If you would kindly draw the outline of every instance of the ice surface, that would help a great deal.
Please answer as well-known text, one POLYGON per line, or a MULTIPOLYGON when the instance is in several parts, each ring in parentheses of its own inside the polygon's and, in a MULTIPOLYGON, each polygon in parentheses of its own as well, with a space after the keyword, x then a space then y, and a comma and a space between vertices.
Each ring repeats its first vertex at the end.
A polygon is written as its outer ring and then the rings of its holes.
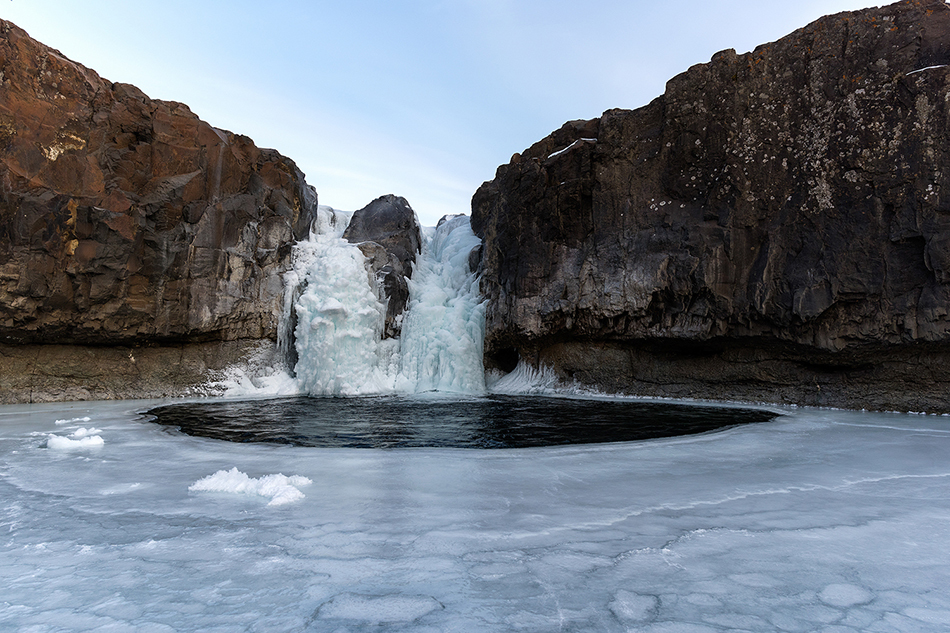
POLYGON ((381 596, 371 596, 345 593, 336 596, 319 607, 315 617, 322 619, 355 620, 362 624, 376 625, 386 623, 411 622, 437 609, 445 608, 437 600, 428 596, 387 595, 381 596))
POLYGON ((778 420, 705 435, 630 443, 492 451, 449 449, 323 449, 230 443, 187 436, 147 422, 135 413, 159 402, 0 406, 0 631, 727 631, 932 632, 950 628, 950 419, 940 417, 787 408, 778 420), (248 482, 280 471, 311 480, 304 498, 273 508, 258 494, 195 491, 188 488, 217 471, 249 475, 248 482), (65 437, 81 427, 99 429, 106 442, 94 450, 58 451, 44 448, 50 434, 65 437), (64 428, 55 421, 89 417, 64 428))

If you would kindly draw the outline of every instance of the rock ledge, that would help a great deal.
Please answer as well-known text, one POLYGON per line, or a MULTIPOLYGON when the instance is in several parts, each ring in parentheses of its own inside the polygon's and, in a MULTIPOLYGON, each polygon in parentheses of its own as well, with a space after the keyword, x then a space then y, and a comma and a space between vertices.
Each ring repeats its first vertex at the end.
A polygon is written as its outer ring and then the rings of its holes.
POLYGON ((950 101, 950 7, 940 0, 909 0, 889 6, 825 17, 784 38, 739 56, 730 49, 668 81, 665 94, 638 110, 609 110, 596 120, 571 122, 510 160, 473 197, 472 226, 484 242, 482 289, 488 298, 486 362, 508 369, 519 359, 552 366, 562 378, 614 392, 887 409, 950 411, 950 228, 950 101))
MULTIPOLYGON (((256 147, 249 138, 212 127, 180 103, 152 100, 132 85, 111 82, 32 38, 10 22, 0 21, 0 338, 7 359, 29 349, 51 364, 37 370, 56 375, 59 354, 47 354, 50 345, 81 346, 96 358, 127 354, 126 348, 168 348, 181 357, 182 346, 199 345, 206 368, 234 358, 234 346, 214 342, 243 342, 236 347, 256 348, 255 341, 275 341, 282 307, 282 275, 289 267, 292 241, 307 237, 318 199, 293 162, 275 151, 256 147), (219 349, 220 359, 211 361, 212 349, 219 349)), ((127 388, 122 396, 176 393, 183 383, 167 387, 127 388)), ((63 380, 72 377, 77 395, 84 389, 84 376, 61 364, 63 380)), ((20 382, 9 362, 0 374, 20 382)), ((147 384, 151 378, 133 372, 134 380, 147 384)))

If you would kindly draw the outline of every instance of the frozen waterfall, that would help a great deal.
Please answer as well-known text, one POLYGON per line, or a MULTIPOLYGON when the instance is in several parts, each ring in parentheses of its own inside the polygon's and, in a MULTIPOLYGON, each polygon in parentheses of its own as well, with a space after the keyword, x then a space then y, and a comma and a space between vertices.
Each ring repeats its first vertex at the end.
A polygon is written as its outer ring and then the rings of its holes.
POLYGON ((410 300, 403 327, 400 369, 396 384, 397 390, 406 392, 441 391, 468 393, 481 393, 485 391, 483 361, 484 320, 485 308, 479 292, 477 277, 469 268, 469 253, 481 244, 479 238, 472 233, 468 216, 456 216, 440 224, 432 238, 426 241, 413 278, 409 280, 410 300))
MULTIPOLYGON (((467 216, 451 217, 435 229, 428 229, 409 284, 410 297, 400 339, 381 340, 387 306, 378 297, 359 248, 342 238, 349 216, 323 206, 310 239, 296 245, 295 269, 288 279, 288 287, 298 288, 289 294, 297 324, 293 329, 297 360, 295 368, 297 390, 306 394, 343 396, 434 391, 477 394, 486 391, 482 358, 484 330, 484 306, 479 295, 477 277, 469 268, 469 253, 481 243, 471 230, 467 216)), ((285 317, 290 323, 291 309, 285 317)))

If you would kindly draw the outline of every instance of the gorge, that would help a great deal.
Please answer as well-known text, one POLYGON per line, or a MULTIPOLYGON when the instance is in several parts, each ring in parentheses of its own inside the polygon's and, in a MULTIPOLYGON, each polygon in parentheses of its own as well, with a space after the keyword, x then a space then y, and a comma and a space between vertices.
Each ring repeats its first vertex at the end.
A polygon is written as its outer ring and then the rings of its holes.
POLYGON ((3 20, 0 24, 0 324, 0 402, 144 397, 187 393, 207 381, 209 370, 221 369, 254 354, 272 352, 265 342, 276 339, 283 298, 283 273, 288 269, 292 242, 307 237, 318 199, 292 161, 271 150, 258 149, 248 138, 211 127, 180 103, 153 101, 132 85, 111 82, 32 39, 16 26, 3 20))
MULTIPOLYGON (((729 632, 916 633, 950 628, 950 429, 947 425, 947 132, 950 110, 948 7, 940 1, 907 0, 888 7, 831 16, 744 56, 727 50, 670 81, 665 94, 645 107, 567 124, 504 164, 474 195, 471 215, 446 215, 437 227, 420 226, 407 199, 385 194, 351 214, 320 203, 291 159, 201 121, 182 104, 153 100, 128 84, 112 83, 0 21, 0 631, 470 632, 724 633, 729 632)), ((284 48, 240 32, 242 46, 284 48)))
MULTIPOLYGON (((473 197, 471 225, 482 246, 467 238, 458 284, 477 272, 484 302, 468 294, 467 310, 485 310, 484 357, 490 372, 547 372, 561 384, 604 393, 940 412, 950 411, 948 244, 944 216, 949 175, 943 141, 947 136, 950 47, 950 10, 939 0, 905 0, 889 6, 829 16, 742 56, 729 49, 669 80, 665 94, 638 110, 610 110, 597 119, 570 122, 504 164, 473 197)), ((201 121, 181 104, 151 100, 132 86, 109 82, 3 22, 0 110, 3 182, 0 240, 4 260, 0 282, 0 393, 5 402, 216 393, 208 384, 229 368, 240 368, 252 381, 283 366, 301 368, 297 388, 308 393, 347 393, 330 358, 302 369, 299 344, 314 350, 326 346, 290 339, 304 301, 319 312, 334 312, 331 288, 311 302, 292 288, 311 273, 295 268, 294 256, 321 221, 316 192, 289 159, 201 121)), ((421 233, 394 247, 353 224, 348 258, 367 267, 350 278, 365 286, 347 289, 333 266, 310 280, 361 294, 366 302, 365 352, 385 365, 413 320, 412 273, 424 268, 408 254, 422 250, 421 233)), ((394 389, 400 371, 378 365, 380 390, 394 389)), ((461 387, 431 379, 432 363, 414 377, 434 389, 461 387)), ((412 211, 406 201, 391 195, 366 207, 384 203, 412 211)), ((479 334, 448 328, 444 343, 479 334)))

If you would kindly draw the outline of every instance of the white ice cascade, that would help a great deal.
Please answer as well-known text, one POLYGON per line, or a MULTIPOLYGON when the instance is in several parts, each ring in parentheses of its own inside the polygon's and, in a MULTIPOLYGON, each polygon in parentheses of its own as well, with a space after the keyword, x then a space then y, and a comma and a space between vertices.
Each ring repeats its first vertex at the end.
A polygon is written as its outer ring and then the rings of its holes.
POLYGON ((400 371, 397 389, 410 392, 441 391, 464 393, 484 393, 485 377, 482 360, 483 354, 485 306, 480 294, 477 276, 470 269, 469 256, 482 242, 471 230, 469 217, 460 215, 448 219, 439 226, 430 240, 426 241, 413 277, 409 280, 410 300, 403 326, 400 371))
POLYGON ((306 393, 325 395, 359 395, 383 391, 388 381, 381 369, 378 342, 385 312, 369 283, 362 252, 341 237, 349 219, 340 217, 333 209, 321 206, 316 224, 309 240, 298 243, 295 264, 303 289, 295 304, 297 323, 294 332, 298 360, 295 369, 299 387, 306 393))
POLYGON ((483 393, 485 389, 482 351, 484 332, 484 306, 480 298, 476 275, 469 270, 469 253, 480 244, 465 216, 457 216, 446 221, 425 240, 409 284, 410 297, 400 339, 381 340, 386 308, 377 296, 359 248, 341 238, 349 218, 329 208, 321 206, 319 220, 309 240, 297 244, 294 284, 303 289, 294 304, 297 321, 294 331, 297 356, 296 377, 300 390, 308 394, 345 396, 396 393, 412 393, 435 390, 462 393, 483 393))

